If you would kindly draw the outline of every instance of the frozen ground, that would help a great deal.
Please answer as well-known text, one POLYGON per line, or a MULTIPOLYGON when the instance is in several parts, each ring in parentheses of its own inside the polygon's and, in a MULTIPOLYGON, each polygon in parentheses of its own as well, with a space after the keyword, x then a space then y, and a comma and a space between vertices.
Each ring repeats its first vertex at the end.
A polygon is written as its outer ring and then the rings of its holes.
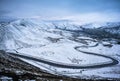
MULTIPOLYGON (((101 64, 105 62, 111 62, 111 59, 105 59, 107 58, 92 55, 88 55, 77 51, 74 49, 74 46, 82 45, 80 44, 75 44, 69 43, 71 44, 66 44, 58 45, 60 44, 54 45, 54 44, 46 46, 39 48, 35 48, 31 50, 29 49, 31 48, 27 48, 19 50, 18 51, 18 52, 33 56, 33 57, 49 59, 50 60, 63 63, 72 64, 84 65, 84 66, 92 64, 92 65, 100 63, 101 64), (32 54, 27 53, 28 51, 32 54), (68 48, 69 46, 69 50, 68 48), (65 57, 62 57, 63 56, 65 57)), ((94 78, 94 79, 117 78, 119 79, 120 75, 120 64, 99 68, 88 68, 82 69, 64 68, 59 67, 51 66, 47 64, 42 63, 31 60, 27 60, 22 58, 23 60, 36 66, 42 68, 42 69, 54 74, 70 76, 71 77, 81 78, 86 78, 90 79, 94 78)), ((120 47, 120 45, 117 45, 110 48, 102 46, 101 44, 95 47, 85 48, 78 48, 83 51, 92 52, 109 56, 114 58, 118 60, 118 61, 120 60, 118 52, 120 47), (107 50, 108 49, 110 50, 107 50)))
POLYGON ((116 43, 114 43, 108 40, 109 41, 104 41, 100 39, 96 39, 91 37, 87 35, 82 30, 82 28, 76 27, 73 25, 67 24, 69 25, 57 25, 46 22, 48 23, 46 23, 42 21, 39 23, 37 21, 27 20, 19 20, 14 22, 13 22, 6 26, 1 25, 0 34, 1 38, 0 46, 1 44, 0 49, 7 51, 7 52, 12 54, 13 53, 20 55, 21 55, 19 58, 27 62, 44 70, 50 73, 58 75, 63 75, 77 78, 92 79, 120 79, 120 62, 119 64, 120 58, 120 45, 116 43), (45 61, 40 63, 39 59, 45 61), (80 33, 76 30, 80 30, 81 33, 80 33), (35 60, 31 58, 37 58, 35 60), (30 57, 30 58, 26 58, 26 57, 30 57), (64 67, 61 66, 65 65, 64 66, 64 67), (77 66, 77 68, 74 67, 77 66))

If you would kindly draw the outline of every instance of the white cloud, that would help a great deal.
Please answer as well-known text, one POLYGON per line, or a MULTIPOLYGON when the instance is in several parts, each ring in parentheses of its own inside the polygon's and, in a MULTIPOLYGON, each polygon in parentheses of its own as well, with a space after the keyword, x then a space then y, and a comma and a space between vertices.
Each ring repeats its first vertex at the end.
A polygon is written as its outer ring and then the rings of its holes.
POLYGON ((119 13, 108 13, 110 14, 106 13, 85 13, 83 14, 76 14, 65 16, 58 16, 60 15, 56 16, 46 17, 39 16, 35 16, 31 17, 34 18, 44 20, 68 20, 72 21, 77 24, 81 24, 95 22, 120 22, 120 18, 119 20, 120 16, 119 13))

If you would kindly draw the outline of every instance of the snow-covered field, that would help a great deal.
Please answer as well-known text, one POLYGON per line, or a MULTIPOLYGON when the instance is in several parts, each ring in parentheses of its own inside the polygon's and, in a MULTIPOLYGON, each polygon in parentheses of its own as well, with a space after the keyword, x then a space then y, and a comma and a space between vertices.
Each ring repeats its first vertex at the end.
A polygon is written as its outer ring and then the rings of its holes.
POLYGON ((112 58, 118 61, 119 63, 120 59, 120 44, 110 43, 110 41, 103 41, 98 39, 94 39, 91 37, 87 36, 82 33, 82 35, 74 35, 73 31, 71 30, 81 30, 78 26, 74 28, 76 26, 68 24, 67 26, 61 25, 55 25, 48 22, 38 21, 40 22, 38 22, 34 20, 18 20, 16 21, 11 23, 5 26, 0 25, 0 49, 9 52, 24 55, 29 57, 33 57, 39 59, 43 59, 49 62, 57 63, 59 64, 81 66, 86 66, 86 68, 76 68, 78 69, 72 68, 66 68, 57 66, 53 66, 49 64, 29 59, 27 59, 20 57, 20 59, 21 59, 50 73, 58 75, 62 75, 79 78, 92 79, 112 79, 112 78, 116 79, 120 79, 120 63, 116 64, 113 64, 101 67, 87 68, 87 66, 92 66, 96 65, 108 64, 113 62, 112 58), (91 53, 95 53, 97 55, 92 54, 88 54, 84 53, 85 52, 91 53), (75 49, 78 45, 79 47, 80 48, 75 49), (70 31, 65 31, 69 29, 70 31), (105 56, 109 57, 111 58, 105 58, 107 57, 105 56), (83 52, 79 52, 81 51, 85 51, 83 52), (98 55, 100 54, 101 56, 98 55))
MULTIPOLYGON (((34 56, 35 58, 37 55, 37 58, 40 57, 52 60, 58 62, 70 64, 73 63, 71 64, 87 65, 91 64, 102 63, 112 61, 109 59, 107 59, 103 57, 94 56, 92 55, 88 55, 78 52, 74 49, 73 49, 76 44, 66 44, 61 45, 57 44, 56 46, 53 44, 40 48, 36 48, 31 50, 30 48, 21 49, 19 52, 22 53, 34 56), (28 50, 30 53, 32 54, 28 54, 28 50)), ((101 68, 97 68, 81 69, 73 69, 57 67, 51 66, 47 64, 41 63, 31 60, 27 60, 22 58, 22 60, 23 60, 36 66, 42 68, 42 69, 54 74, 70 76, 70 77, 83 78, 83 79, 86 78, 90 79, 94 78, 95 79, 112 78, 118 78, 119 80, 120 74, 120 64, 115 65, 101 68)), ((119 47, 120 49, 120 45, 113 46, 112 48, 105 47, 101 45, 100 45, 96 47, 86 48, 78 48, 84 51, 97 53, 109 56, 114 58, 120 61, 120 55, 118 53, 120 52, 119 47), (107 50, 108 49, 110 50, 107 50), (116 51, 113 51, 114 50, 116 51)), ((79 43, 78 45, 80 45, 79 43)))

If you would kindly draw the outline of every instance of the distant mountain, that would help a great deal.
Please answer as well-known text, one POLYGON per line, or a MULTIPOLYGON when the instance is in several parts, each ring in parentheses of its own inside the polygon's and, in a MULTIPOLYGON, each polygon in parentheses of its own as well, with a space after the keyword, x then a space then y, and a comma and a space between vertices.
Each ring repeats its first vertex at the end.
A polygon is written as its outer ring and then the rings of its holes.
POLYGON ((64 31, 74 31, 74 33, 80 34, 79 31, 80 31, 84 34, 88 34, 87 35, 99 38, 99 37, 103 38, 108 37, 120 38, 120 23, 118 22, 108 22, 103 24, 99 23, 93 23, 79 26, 79 25, 72 24, 69 22, 66 23, 66 21, 62 22, 60 21, 56 23, 46 21, 30 19, 18 19, 20 20, 15 20, 8 23, 4 23, 4 25, 0 23, 0 49, 6 50, 9 49, 14 49, 23 47, 27 47, 34 46, 34 44, 41 45, 43 45, 50 42, 50 41, 45 38, 50 37, 57 37, 61 36, 64 31), (77 30, 78 32, 76 32, 77 30))
POLYGON ((11 22, 17 20, 18 18, 11 17, 7 16, 0 16, 0 22, 11 22))
POLYGON ((82 27, 87 28, 102 28, 100 27, 105 28, 110 28, 120 26, 120 22, 93 22, 95 23, 90 23, 82 25, 82 27))
POLYGON ((100 29, 104 29, 104 30, 113 34, 120 35, 120 25, 116 26, 114 26, 102 28, 100 29))

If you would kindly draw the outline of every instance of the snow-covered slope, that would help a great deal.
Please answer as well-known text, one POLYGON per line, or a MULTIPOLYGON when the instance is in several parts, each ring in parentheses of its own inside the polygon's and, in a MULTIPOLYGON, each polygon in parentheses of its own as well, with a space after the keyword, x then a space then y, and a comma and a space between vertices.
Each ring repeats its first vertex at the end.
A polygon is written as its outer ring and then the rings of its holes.
POLYGON ((45 38, 45 37, 52 36, 53 36, 53 37, 57 35, 50 33, 45 30, 46 29, 48 29, 48 26, 47 25, 42 23, 43 22, 39 23, 39 24, 31 20, 27 20, 21 19, 23 20, 18 20, 14 22, 11 22, 10 24, 3 26, 1 24, 0 29, 0 48, 5 50, 8 49, 13 49, 20 48, 25 46, 26 47, 33 46, 31 45, 36 43, 38 46, 38 44, 42 45, 46 43, 48 43, 48 42, 45 38))
POLYGON ((108 31, 112 33, 111 31, 118 32, 119 32, 120 29, 116 29, 116 25, 118 28, 118 25, 114 24, 110 25, 110 29, 108 24, 102 25, 101 24, 97 25, 97 27, 101 27, 93 30, 95 26, 91 25, 88 25, 89 28, 85 27, 85 25, 79 26, 74 24, 68 23, 58 22, 56 23, 43 21, 39 20, 29 19, 21 19, 16 21, 8 23, 3 25, 2 23, 0 26, 0 50, 5 50, 5 51, 14 53, 28 56, 33 57, 39 59, 43 59, 49 62, 53 62, 60 64, 68 65, 85 66, 83 67, 92 66, 97 66, 96 70, 92 68, 87 69, 78 68, 80 69, 70 68, 64 68, 53 66, 49 64, 45 64, 34 60, 29 60, 24 58, 20 58, 23 60, 42 69, 47 71, 48 72, 59 75, 64 75, 72 77, 81 78, 92 78, 93 76, 96 78, 115 78, 119 79, 120 74, 120 70, 118 68, 120 64, 116 65, 120 59, 118 54, 115 53, 120 52, 120 50, 115 47, 119 48, 120 46, 120 45, 117 45, 116 44, 109 41, 105 41, 97 39, 93 39, 92 36, 95 35, 99 38, 99 36, 101 33, 102 30, 108 31), (101 69, 96 65, 102 65, 106 64, 110 65, 111 63, 116 66, 109 67, 102 67, 102 69, 101 69), (114 71, 116 68, 119 72, 117 75, 114 71), (117 76, 112 76, 112 74, 111 75, 110 71, 117 76), (89 74, 92 70, 95 74, 89 74), (74 30, 79 30, 82 32, 77 32, 74 30), (80 51, 81 49, 86 52, 81 52, 80 51), (115 59, 116 63, 112 63, 113 61, 115 59), (108 69, 109 72, 106 72, 106 68, 108 69), (106 50, 111 52, 105 52, 106 50), (111 49, 111 46, 115 46, 113 47, 111 49), (111 58, 114 56, 116 58, 111 58), (113 49, 114 50, 116 51, 114 53, 113 49), (91 54, 90 50, 91 51, 93 52, 91 54), (89 52, 87 55, 86 51, 87 52, 89 52), (97 30, 101 30, 101 31, 97 31, 97 30), (86 31, 90 31, 89 33, 86 31), (100 33, 99 34, 95 34, 98 33, 100 33), (104 74, 105 76, 102 75, 104 74))
POLYGON ((94 23, 89 23, 81 25, 85 28, 101 28, 99 27, 106 28, 110 28, 120 26, 120 22, 92 22, 94 23))
POLYGON ((119 26, 109 27, 111 28, 105 27, 107 28, 102 28, 100 29, 104 29, 104 30, 113 34, 120 35, 120 24, 119 26))

